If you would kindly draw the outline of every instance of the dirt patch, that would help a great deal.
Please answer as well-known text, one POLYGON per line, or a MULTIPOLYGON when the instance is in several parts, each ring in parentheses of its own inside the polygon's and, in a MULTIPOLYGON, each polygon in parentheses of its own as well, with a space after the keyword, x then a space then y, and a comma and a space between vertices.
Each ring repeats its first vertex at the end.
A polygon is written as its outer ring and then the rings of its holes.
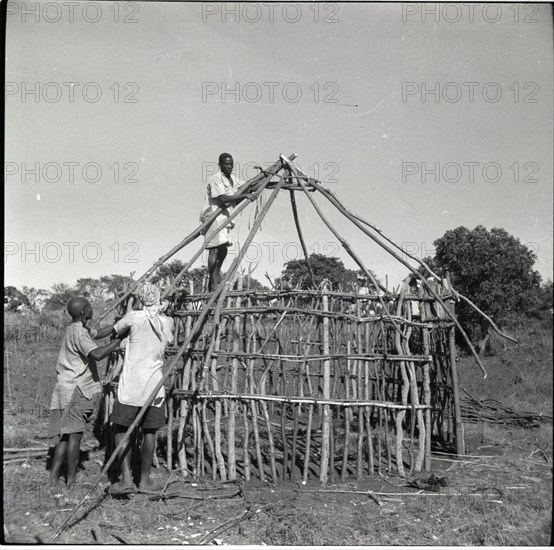
POLYGON ((404 480, 396 477, 365 477, 361 481, 320 486, 317 482, 251 483, 234 482, 224 483, 187 478, 159 467, 153 477, 167 486, 163 494, 135 494, 114 498, 107 495, 108 480, 95 487, 86 484, 100 471, 103 455, 100 451, 84 455, 76 489, 69 491, 63 484, 49 489, 46 484, 48 458, 30 459, 26 462, 7 465, 4 471, 4 523, 7 529, 7 542, 51 542, 55 532, 84 496, 89 494, 74 523, 54 542, 84 544, 97 542, 143 544, 196 544, 212 534, 211 543, 287 545, 382 545, 386 544, 495 545, 548 545, 550 538, 552 459, 506 449, 505 455, 458 459, 442 455, 433 457, 434 477, 446 480, 446 485, 427 490, 416 488, 429 481, 430 472, 422 473, 404 480))

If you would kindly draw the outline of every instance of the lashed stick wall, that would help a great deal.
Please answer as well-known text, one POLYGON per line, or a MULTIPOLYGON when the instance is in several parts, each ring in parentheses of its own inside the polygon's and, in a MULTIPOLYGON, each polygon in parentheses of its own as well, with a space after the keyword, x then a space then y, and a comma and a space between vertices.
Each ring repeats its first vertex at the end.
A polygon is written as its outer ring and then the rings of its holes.
MULTIPOLYGON (((394 329, 388 316, 379 315, 377 297, 327 292, 272 292, 230 291, 217 326, 209 316, 201 334, 186 353, 170 394, 171 430, 177 430, 176 448, 172 437, 168 437, 169 467, 177 466, 195 475, 210 475, 215 479, 306 479, 316 476, 323 482, 387 472, 402 474, 429 468, 431 436, 452 440, 454 430, 448 332, 452 323, 432 298, 399 294, 387 306, 401 334, 394 329)), ((207 296, 191 295, 183 308, 173 311, 178 327, 178 341, 183 341, 207 296)))

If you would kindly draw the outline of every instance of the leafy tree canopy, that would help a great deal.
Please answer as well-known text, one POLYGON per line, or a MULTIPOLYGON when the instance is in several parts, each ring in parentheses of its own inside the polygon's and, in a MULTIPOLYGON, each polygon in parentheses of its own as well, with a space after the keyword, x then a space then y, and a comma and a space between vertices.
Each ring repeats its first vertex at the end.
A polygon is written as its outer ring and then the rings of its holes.
MULTIPOLYGON (((207 266, 201 266, 203 267, 191 269, 184 274, 177 284, 177 289, 189 292, 190 286, 189 281, 192 281, 194 293, 200 293, 205 292, 207 281, 207 266)), ((161 284, 164 288, 170 285, 174 278, 178 275, 185 265, 181 260, 176 259, 165 264, 159 267, 152 278, 152 282, 161 284)), ((243 288, 250 288, 255 290, 267 288, 254 277, 248 275, 244 275, 243 284, 243 288)))
POLYGON ((17 311, 20 306, 29 306, 30 304, 28 299, 26 295, 13 286, 4 287, 4 309, 12 311, 17 311))
MULTIPOLYGON (((309 256, 310 264, 312 268, 316 285, 320 285, 324 279, 328 279, 332 285, 334 289, 342 289, 346 291, 351 291, 357 281, 358 275, 363 276, 361 270, 354 270, 346 268, 343 263, 339 258, 314 253, 309 256)), ((281 285, 287 278, 293 288, 310 289, 312 286, 308 265, 305 259, 296 259, 286 263, 280 279, 276 280, 277 286, 281 285)), ((368 283, 371 289, 371 282, 368 283)))
MULTIPOLYGON (((490 231, 480 225, 472 230, 462 227, 447 231, 444 236, 433 242, 436 248, 435 258, 429 260, 431 268, 441 276, 445 276, 449 271, 454 288, 470 299, 481 309, 499 323, 504 323, 528 312, 536 306, 540 288, 541 278, 538 272, 532 269, 536 259, 535 254, 504 229, 494 228, 490 231)), ((478 313, 463 302, 457 305, 457 315, 462 324, 472 333, 477 326, 486 327, 478 313)))
MULTIPOLYGON (((164 288, 170 285, 175 278, 181 271, 185 265, 181 260, 175 259, 159 267, 154 275, 151 279, 153 283, 158 283, 164 288)), ((194 294, 202 292, 205 284, 205 278, 207 273, 207 269, 204 265, 203 267, 191 269, 184 274, 178 282, 177 289, 189 291, 189 281, 192 281, 194 294)))

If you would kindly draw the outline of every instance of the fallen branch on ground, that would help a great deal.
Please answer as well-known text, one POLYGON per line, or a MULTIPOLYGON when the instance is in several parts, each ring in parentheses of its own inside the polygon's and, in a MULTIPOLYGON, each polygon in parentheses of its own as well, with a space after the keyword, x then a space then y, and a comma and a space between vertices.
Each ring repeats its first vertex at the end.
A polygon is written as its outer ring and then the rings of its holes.
POLYGON ((236 518, 232 518, 224 522, 204 536, 203 538, 198 541, 198 544, 206 544, 208 543, 219 535, 238 525, 241 522, 257 514, 263 510, 275 505, 277 503, 272 503, 257 509, 253 510, 247 510, 242 514, 236 518))
POLYGON ((363 491, 349 490, 327 489, 299 489, 299 492, 305 492, 326 493, 349 494, 356 494, 368 496, 372 500, 381 507, 383 503, 377 498, 376 493, 372 491, 363 491))

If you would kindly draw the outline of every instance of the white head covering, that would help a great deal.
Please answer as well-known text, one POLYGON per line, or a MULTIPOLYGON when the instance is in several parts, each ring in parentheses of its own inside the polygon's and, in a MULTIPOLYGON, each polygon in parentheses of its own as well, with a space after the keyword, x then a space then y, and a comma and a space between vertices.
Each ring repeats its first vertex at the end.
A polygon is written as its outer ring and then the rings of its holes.
POLYGON ((158 314, 165 309, 164 305, 160 304, 160 290, 158 286, 152 283, 144 282, 138 287, 137 294, 144 307, 143 311, 146 315, 154 332, 161 341, 168 340, 163 333, 161 321, 158 314))
POLYGON ((139 287, 137 293, 138 296, 144 306, 152 306, 160 304, 160 290, 158 286, 152 283, 144 282, 139 287))

